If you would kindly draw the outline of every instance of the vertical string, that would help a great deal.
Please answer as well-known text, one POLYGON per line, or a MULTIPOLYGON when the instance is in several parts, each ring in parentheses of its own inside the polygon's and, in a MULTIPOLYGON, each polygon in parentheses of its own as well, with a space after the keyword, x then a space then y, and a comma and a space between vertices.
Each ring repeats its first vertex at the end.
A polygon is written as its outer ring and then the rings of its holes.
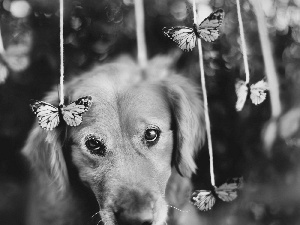
POLYGON ((0 27, 0 54, 4 53, 5 50, 4 49, 3 41, 2 37, 1 26, 0 27))
POLYGON ((63 43, 64 45, 63 28, 63 15, 64 7, 63 0, 60 0, 60 103, 58 104, 63 105, 64 103, 64 88, 63 84, 64 78, 64 48, 63 43))
POLYGON ((265 65, 265 70, 268 82, 268 84, 270 95, 271 106, 272 112, 272 116, 273 118, 277 118, 281 113, 282 109, 280 100, 279 85, 279 84, 275 68, 274 60, 272 54, 271 46, 270 44, 271 42, 268 35, 268 30, 267 30, 265 17, 262 9, 261 2, 258 0, 252 0, 252 5, 253 3, 255 13, 257 17, 259 35, 262 49, 263 57, 265 65))
POLYGON ((248 84, 250 79, 249 67, 248 62, 247 55, 247 51, 245 39, 243 24, 241 13, 240 5, 240 1, 239 0, 235 0, 237 1, 237 11, 239 26, 241 41, 242 52, 243 56, 245 71, 246 77, 246 81, 245 79, 246 84, 248 84))
POLYGON ((143 71, 146 68, 147 64, 147 55, 146 40, 145 35, 144 20, 145 22, 144 15, 144 9, 143 0, 135 0, 135 15, 136 25, 137 41, 138 61, 139 65, 143 71))
MULTIPOLYGON (((214 173, 213 156, 212 139, 211 134, 210 121, 208 109, 207 90, 206 91, 205 77, 204 70, 203 57, 202 46, 200 38, 197 38, 198 43, 199 59, 201 82, 203 94, 204 106, 204 110, 206 126, 206 130, 208 143, 209 154, 210 160, 210 168, 211 183, 215 188, 215 177, 214 173)), ((197 20, 196 5, 195 0, 193 0, 194 23, 197 25, 197 20)))

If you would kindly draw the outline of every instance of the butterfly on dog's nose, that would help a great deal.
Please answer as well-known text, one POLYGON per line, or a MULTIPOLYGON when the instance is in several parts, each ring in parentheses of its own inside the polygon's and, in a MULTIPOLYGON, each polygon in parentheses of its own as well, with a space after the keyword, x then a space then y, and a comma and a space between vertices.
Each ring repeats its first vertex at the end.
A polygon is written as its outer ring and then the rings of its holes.
POLYGON ((223 21, 225 13, 223 9, 218 9, 212 13, 199 24, 201 25, 193 24, 193 28, 186 27, 182 26, 173 27, 169 28, 164 27, 163 30, 164 34, 172 40, 177 43, 180 48, 185 51, 191 51, 196 45, 196 41, 198 37, 208 42, 212 42, 216 40, 219 36, 219 29, 218 29, 221 25, 223 21))
POLYGON ((38 118, 39 124, 43 129, 47 130, 51 130, 58 126, 60 121, 60 117, 62 117, 66 123, 70 126, 78 126, 82 121, 82 114, 89 110, 92 104, 92 96, 87 96, 78 99, 66 106, 62 105, 58 107, 53 106, 53 105, 43 101, 33 100, 30 105, 31 109, 38 118))

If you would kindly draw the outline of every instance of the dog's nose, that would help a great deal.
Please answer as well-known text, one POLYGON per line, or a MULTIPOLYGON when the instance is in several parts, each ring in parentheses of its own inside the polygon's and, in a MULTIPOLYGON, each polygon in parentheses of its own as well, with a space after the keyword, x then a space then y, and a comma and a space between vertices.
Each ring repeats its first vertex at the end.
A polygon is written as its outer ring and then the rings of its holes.
POLYGON ((119 197, 117 202, 118 208, 115 214, 118 225, 152 225, 154 218, 154 202, 153 197, 149 194, 144 194, 137 191, 124 191, 124 189, 122 193, 119 197))
POLYGON ((152 210, 148 209, 143 209, 139 212, 131 212, 131 210, 125 209, 123 209, 118 213, 116 217, 118 225, 151 225, 153 221, 153 214, 152 210))

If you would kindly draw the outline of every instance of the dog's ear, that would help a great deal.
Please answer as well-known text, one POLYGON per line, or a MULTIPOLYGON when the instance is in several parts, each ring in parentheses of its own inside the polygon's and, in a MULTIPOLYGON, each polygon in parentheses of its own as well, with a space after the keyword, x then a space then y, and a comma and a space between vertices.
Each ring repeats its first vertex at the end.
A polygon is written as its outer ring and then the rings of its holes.
POLYGON ((195 154, 199 149, 205 138, 205 130, 204 113, 202 97, 201 93, 197 87, 185 78, 177 75, 173 75, 166 79, 165 84, 168 99, 173 116, 173 129, 175 132, 174 143, 175 147, 173 155, 172 163, 177 169, 180 174, 189 177, 195 172, 197 167, 194 160, 195 154))
POLYGON ((45 131, 36 123, 31 131, 24 148, 23 148, 22 152, 29 161, 32 168, 35 179, 38 179, 39 185, 44 185, 46 189, 46 187, 52 187, 49 189, 55 190, 56 193, 63 193, 67 188, 69 183, 66 165, 63 155, 62 148, 62 140, 61 136, 63 132, 61 128, 56 128, 51 131, 45 131))

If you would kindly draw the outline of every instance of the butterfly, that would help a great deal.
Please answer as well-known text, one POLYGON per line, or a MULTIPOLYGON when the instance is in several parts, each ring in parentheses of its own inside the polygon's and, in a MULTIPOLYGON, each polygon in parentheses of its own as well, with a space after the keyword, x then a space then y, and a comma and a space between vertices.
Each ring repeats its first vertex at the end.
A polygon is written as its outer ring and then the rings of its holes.
MULTIPOLYGON (((250 98, 253 104, 257 105, 262 103, 266 98, 266 94, 265 91, 268 90, 268 86, 266 82, 263 79, 255 84, 252 84, 250 87, 250 98)), ((245 103, 248 93, 248 88, 246 82, 241 80, 238 80, 235 85, 235 89, 237 96, 236 109, 237 111, 241 111, 245 103)))
POLYGON ((164 35, 168 37, 175 42, 176 42, 179 47, 184 51, 190 51, 196 46, 196 42, 197 38, 201 38, 206 41, 209 42, 215 41, 219 36, 219 31, 218 29, 221 25, 223 21, 225 13, 223 9, 218 9, 212 13, 200 23, 200 25, 193 24, 193 28, 186 27, 182 26, 173 27, 169 28, 164 27, 163 30, 164 35))
POLYGON ((53 106, 53 105, 43 101, 33 100, 30 105, 31 109, 38 118, 39 124, 43 129, 47 130, 51 130, 58 126, 61 116, 67 124, 67 125, 72 126, 77 126, 81 124, 82 120, 82 114, 89 110, 92 104, 92 96, 87 96, 78 99, 66 106, 62 105, 58 107, 53 106))
POLYGON ((250 93, 251 91, 250 97, 252 101, 253 104, 257 105, 262 103, 266 98, 266 93, 264 91, 268 90, 268 86, 266 82, 263 80, 260 81, 255 84, 252 84, 250 87, 250 93))
POLYGON ((213 194, 212 191, 206 190, 196 190, 192 195, 192 202, 198 209, 202 211, 206 211, 211 209, 215 203, 216 199, 213 194))
POLYGON ((214 190, 196 190, 192 195, 192 202, 199 210, 204 211, 210 210, 214 205, 216 201, 216 197, 217 197, 224 201, 228 202, 232 201, 237 198, 237 190, 241 188, 243 184, 243 179, 242 177, 240 178, 233 178, 231 182, 227 182, 223 184, 219 187, 215 187, 214 190))
POLYGON ((237 111, 241 111, 245 103, 248 93, 248 88, 246 82, 241 80, 238 80, 235 85, 235 89, 237 97, 236 108, 237 111))

